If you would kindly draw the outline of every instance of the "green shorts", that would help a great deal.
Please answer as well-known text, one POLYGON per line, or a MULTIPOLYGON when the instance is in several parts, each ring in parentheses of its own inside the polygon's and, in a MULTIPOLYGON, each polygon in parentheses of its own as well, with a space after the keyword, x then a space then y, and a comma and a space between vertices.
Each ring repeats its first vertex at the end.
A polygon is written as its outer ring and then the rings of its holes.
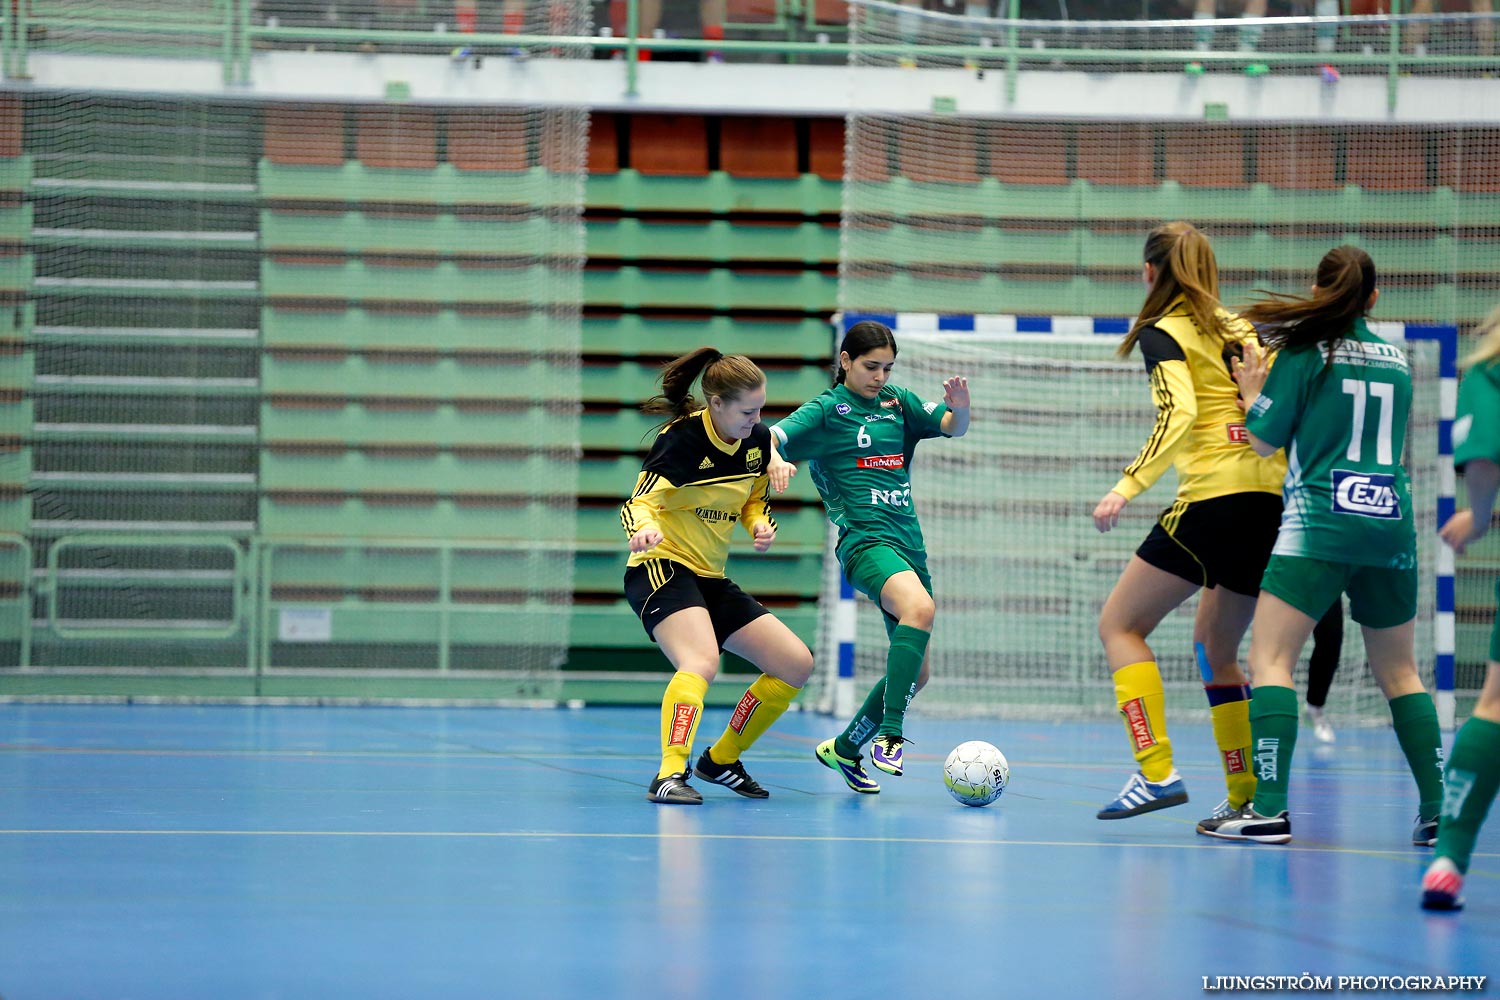
POLYGON ((933 593, 931 578, 926 566, 925 554, 912 553, 886 544, 876 543, 851 551, 841 546, 837 554, 846 579, 858 591, 871 598, 881 610, 888 637, 899 622, 880 605, 880 594, 886 582, 899 572, 914 571, 929 594, 933 593))
POLYGON ((1272 555, 1261 584, 1262 590, 1268 591, 1316 621, 1323 616, 1343 592, 1350 597, 1350 616, 1358 624, 1375 629, 1391 628, 1412 620, 1416 613, 1418 578, 1417 570, 1355 565, 1302 557, 1272 555))

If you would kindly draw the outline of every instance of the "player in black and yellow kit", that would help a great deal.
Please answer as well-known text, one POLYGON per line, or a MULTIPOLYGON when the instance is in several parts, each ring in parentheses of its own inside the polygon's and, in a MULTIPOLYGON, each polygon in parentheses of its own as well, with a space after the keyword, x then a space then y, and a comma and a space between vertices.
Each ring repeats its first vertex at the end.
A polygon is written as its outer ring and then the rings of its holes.
POLYGON ((1186 787, 1175 769, 1165 723, 1163 682, 1147 638, 1166 615, 1202 588, 1194 630, 1195 655, 1206 689, 1229 794, 1214 815, 1237 809, 1254 796, 1255 778, 1250 768, 1249 686, 1237 658, 1240 644, 1253 616, 1261 579, 1277 534, 1286 465, 1281 455, 1261 459, 1250 446, 1229 361, 1254 334, 1251 326, 1219 307, 1216 260, 1207 239, 1188 223, 1172 222, 1153 230, 1145 244, 1143 278, 1149 294, 1120 349, 1122 357, 1139 345, 1145 361, 1158 414, 1149 439, 1114 488, 1097 504, 1093 516, 1099 532, 1110 531, 1126 504, 1147 490, 1172 465, 1177 471, 1178 493, 1120 576, 1100 615, 1099 632, 1114 679, 1116 696, 1139 767, 1116 798, 1097 813, 1099 819, 1123 818, 1187 802, 1186 787))
POLYGON ((771 455, 770 430, 759 420, 766 396, 764 373, 747 358, 703 347, 666 365, 661 376, 662 393, 645 404, 643 410, 671 416, 653 444, 621 516, 631 549, 624 581, 626 596, 645 628, 676 669, 663 698, 661 714, 661 766, 647 793, 651 802, 699 805, 702 795, 688 784, 688 762, 708 685, 716 675, 722 650, 733 652, 765 671, 742 696, 722 736, 697 761, 692 773, 750 798, 766 798, 770 794, 747 773, 739 758, 787 708, 812 671, 812 654, 789 628, 724 575, 730 537, 737 521, 752 535, 755 550, 765 552, 775 540, 776 524, 769 511, 767 470, 771 455), (690 392, 700 375, 705 401, 701 406, 690 392))

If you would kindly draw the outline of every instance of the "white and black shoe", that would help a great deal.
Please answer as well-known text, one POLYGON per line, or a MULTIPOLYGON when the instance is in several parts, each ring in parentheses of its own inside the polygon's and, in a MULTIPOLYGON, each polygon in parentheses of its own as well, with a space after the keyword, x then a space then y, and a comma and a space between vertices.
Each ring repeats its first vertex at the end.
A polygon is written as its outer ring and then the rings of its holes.
POLYGON ((702 804, 702 795, 687 783, 688 772, 684 771, 653 779, 649 787, 647 799, 660 804, 702 804))
POLYGON ((1412 835, 1412 842, 1413 846, 1431 847, 1436 845, 1438 832, 1438 819, 1435 817, 1431 819, 1423 819, 1419 814, 1415 820, 1412 835))
POLYGON ((757 783, 748 773, 741 762, 737 761, 722 765, 714 762, 709 752, 705 750, 695 765, 693 773, 700 778, 723 786, 747 798, 764 799, 769 797, 769 792, 757 783))
POLYGON ((1274 844, 1288 843, 1292 838, 1288 813, 1284 810, 1274 816, 1266 816, 1258 813, 1253 806, 1253 802, 1248 802, 1243 806, 1225 816, 1216 815, 1199 822, 1196 828, 1198 833, 1222 839, 1274 844))

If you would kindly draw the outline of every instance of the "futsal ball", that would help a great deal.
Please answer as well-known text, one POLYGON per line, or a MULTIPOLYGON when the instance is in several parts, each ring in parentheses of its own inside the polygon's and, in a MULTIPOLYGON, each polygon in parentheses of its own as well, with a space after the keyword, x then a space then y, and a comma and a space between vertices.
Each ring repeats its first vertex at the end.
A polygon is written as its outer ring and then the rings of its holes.
POLYGON ((959 802, 969 806, 984 806, 998 799, 1004 791, 1009 780, 1009 764, 1002 752, 990 743, 975 740, 962 743, 949 754, 944 766, 944 782, 951 795, 959 802))

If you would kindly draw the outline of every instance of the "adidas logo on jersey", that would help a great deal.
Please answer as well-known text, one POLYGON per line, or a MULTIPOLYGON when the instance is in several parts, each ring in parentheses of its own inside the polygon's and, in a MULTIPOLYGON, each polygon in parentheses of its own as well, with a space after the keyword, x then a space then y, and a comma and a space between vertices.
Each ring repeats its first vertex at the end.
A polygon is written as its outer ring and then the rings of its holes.
POLYGON ((705 457, 698 468, 701 471, 713 468, 714 464, 711 458, 705 457))

